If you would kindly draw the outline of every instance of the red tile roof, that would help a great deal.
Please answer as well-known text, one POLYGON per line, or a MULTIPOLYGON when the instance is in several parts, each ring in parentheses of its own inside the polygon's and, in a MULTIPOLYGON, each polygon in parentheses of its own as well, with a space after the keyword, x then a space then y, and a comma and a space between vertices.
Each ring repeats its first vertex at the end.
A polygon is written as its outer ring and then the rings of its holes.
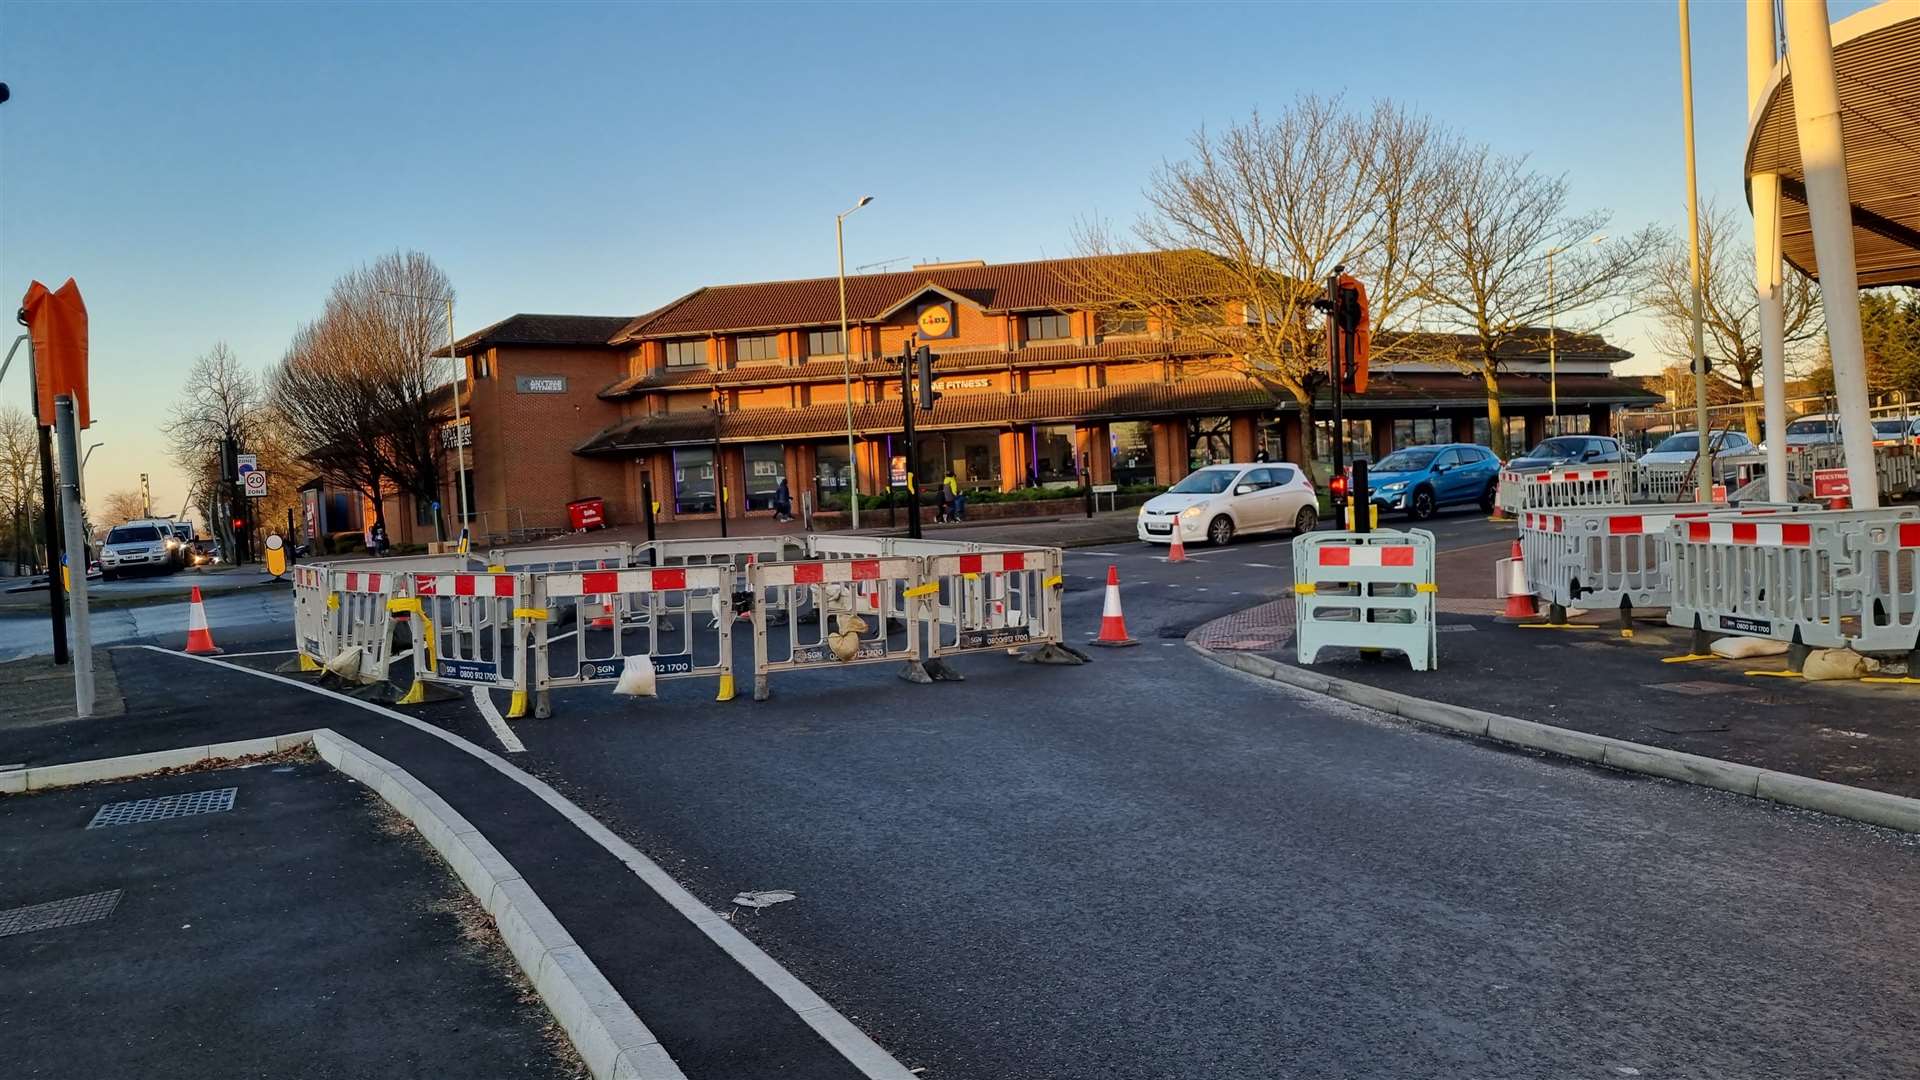
MULTIPOLYGON (((703 287, 629 324, 613 339, 616 344, 641 339, 839 324, 838 277, 823 278, 703 287)), ((1007 312, 1071 307, 1077 301, 1072 282, 1073 267, 1087 262, 1086 258, 998 264, 949 266, 846 277, 848 318, 853 322, 871 321, 929 285, 936 285, 994 312, 1007 312)), ((1165 264, 1167 258, 1154 252, 1100 258, 1148 260, 1165 264)), ((1199 272, 1194 260, 1181 258, 1178 272, 1188 276, 1199 272)))

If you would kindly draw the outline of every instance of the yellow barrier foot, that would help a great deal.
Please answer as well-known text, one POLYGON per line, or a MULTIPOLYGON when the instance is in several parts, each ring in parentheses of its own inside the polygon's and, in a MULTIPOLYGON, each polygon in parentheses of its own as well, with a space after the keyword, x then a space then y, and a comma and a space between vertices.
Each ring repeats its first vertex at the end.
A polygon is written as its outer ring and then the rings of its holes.
POLYGON ((1690 653, 1685 655, 1661 658, 1661 663, 1683 663, 1707 660, 1722 659, 1717 654, 1707 653, 1690 653))
POLYGON ((509 709, 506 714, 506 718, 511 719, 525 718, 527 711, 527 695, 525 691, 516 690, 511 693, 509 709))
POLYGON ((403 696, 395 701, 394 704, 401 705, 419 704, 425 701, 424 683, 416 679, 408 692, 403 696))
POLYGON ((1920 685, 1920 678, 1908 676, 1887 676, 1883 677, 1863 677, 1858 681, 1867 683, 1884 684, 1920 685))
POLYGON ((1804 678, 1803 673, 1799 671, 1785 670, 1748 670, 1743 673, 1748 676, 1759 677, 1790 678, 1804 678))
POLYGON ((733 676, 729 675, 721 675, 718 679, 718 688, 715 700, 719 702, 732 701, 735 695, 735 690, 733 676))
POLYGON ((1620 632, 1620 637, 1624 639, 1634 639, 1634 631, 1631 629, 1622 629, 1620 632))

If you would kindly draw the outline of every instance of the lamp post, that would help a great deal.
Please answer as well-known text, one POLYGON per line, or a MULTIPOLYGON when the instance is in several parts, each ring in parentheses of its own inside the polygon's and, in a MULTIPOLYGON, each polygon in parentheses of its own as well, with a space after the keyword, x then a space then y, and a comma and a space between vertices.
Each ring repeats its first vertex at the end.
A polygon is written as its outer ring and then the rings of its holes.
POLYGON ((93 451, 104 445, 104 441, 92 443, 87 449, 81 459, 79 479, 79 492, 83 505, 85 500, 84 471, 93 451))
POLYGON ((468 546, 466 533, 469 517, 465 463, 467 435, 463 428, 460 400, 461 366, 457 355, 454 325, 454 298, 450 295, 444 297, 386 292, 388 296, 431 302, 444 302, 447 310, 447 326, 449 346, 449 357, 454 366, 454 377, 452 395, 455 434, 454 445, 458 477, 456 502, 459 518, 460 551, 464 553, 468 546))
MULTIPOLYGON (((1549 324, 1550 406, 1552 434, 1556 436, 1560 434, 1557 400, 1557 315, 1553 261, 1555 256, 1570 249, 1574 245, 1563 245, 1549 249, 1546 254, 1548 284, 1549 324)), ((1605 233, 1592 237, 1589 243, 1596 246, 1608 239, 1605 233)))
POLYGON ((836 237, 841 339, 843 358, 843 386, 849 455, 849 501, 851 509, 851 529, 859 529, 859 504, 857 459, 851 389, 851 347, 847 312, 844 252, 844 220, 872 201, 873 197, 868 195, 861 197, 854 206, 836 216, 836 237))

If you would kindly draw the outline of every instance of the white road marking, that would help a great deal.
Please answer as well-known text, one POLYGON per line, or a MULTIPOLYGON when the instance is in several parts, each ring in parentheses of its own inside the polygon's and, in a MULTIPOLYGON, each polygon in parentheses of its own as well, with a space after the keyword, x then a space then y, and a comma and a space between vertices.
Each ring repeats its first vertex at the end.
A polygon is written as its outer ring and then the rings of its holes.
POLYGON ((472 690, 474 701, 486 722, 509 752, 524 752, 526 748, 502 717, 491 699, 489 691, 484 686, 474 686, 472 690))
POLYGON ((710 910, 653 861, 550 786, 497 755, 456 734, 382 706, 270 672, 148 645, 148 650, 225 668, 326 696, 351 706, 404 723, 474 756, 540 798, 634 872, 643 881, 767 987, 865 1076, 875 1080, 914 1080, 914 1075, 844 1016, 729 923, 710 910))
POLYGON ((1083 555, 1107 558, 1112 558, 1121 557, 1123 553, 1098 551, 1084 551, 1072 549, 1068 549, 1066 553, 1070 555, 1083 555))
POLYGON ((239 658, 294 654, 298 650, 289 648, 289 649, 268 650, 238 653, 221 653, 228 658, 239 658))
POLYGON ((1278 567, 1268 564, 1253 562, 1242 564, 1250 568, 1272 569, 1278 569, 1278 567))

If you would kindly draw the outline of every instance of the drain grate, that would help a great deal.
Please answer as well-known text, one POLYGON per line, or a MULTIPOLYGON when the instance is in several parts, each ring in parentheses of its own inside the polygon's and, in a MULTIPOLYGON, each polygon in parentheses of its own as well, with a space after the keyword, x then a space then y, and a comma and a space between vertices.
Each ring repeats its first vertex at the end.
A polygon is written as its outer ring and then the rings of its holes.
POLYGON ((75 897, 0 911, 0 937, 81 924, 104 919, 113 913, 122 894, 122 890, 114 889, 75 897))
POLYGON ((194 815, 230 811, 233 807, 238 787, 218 789, 122 802, 103 806, 87 825, 88 829, 147 822, 194 815))

